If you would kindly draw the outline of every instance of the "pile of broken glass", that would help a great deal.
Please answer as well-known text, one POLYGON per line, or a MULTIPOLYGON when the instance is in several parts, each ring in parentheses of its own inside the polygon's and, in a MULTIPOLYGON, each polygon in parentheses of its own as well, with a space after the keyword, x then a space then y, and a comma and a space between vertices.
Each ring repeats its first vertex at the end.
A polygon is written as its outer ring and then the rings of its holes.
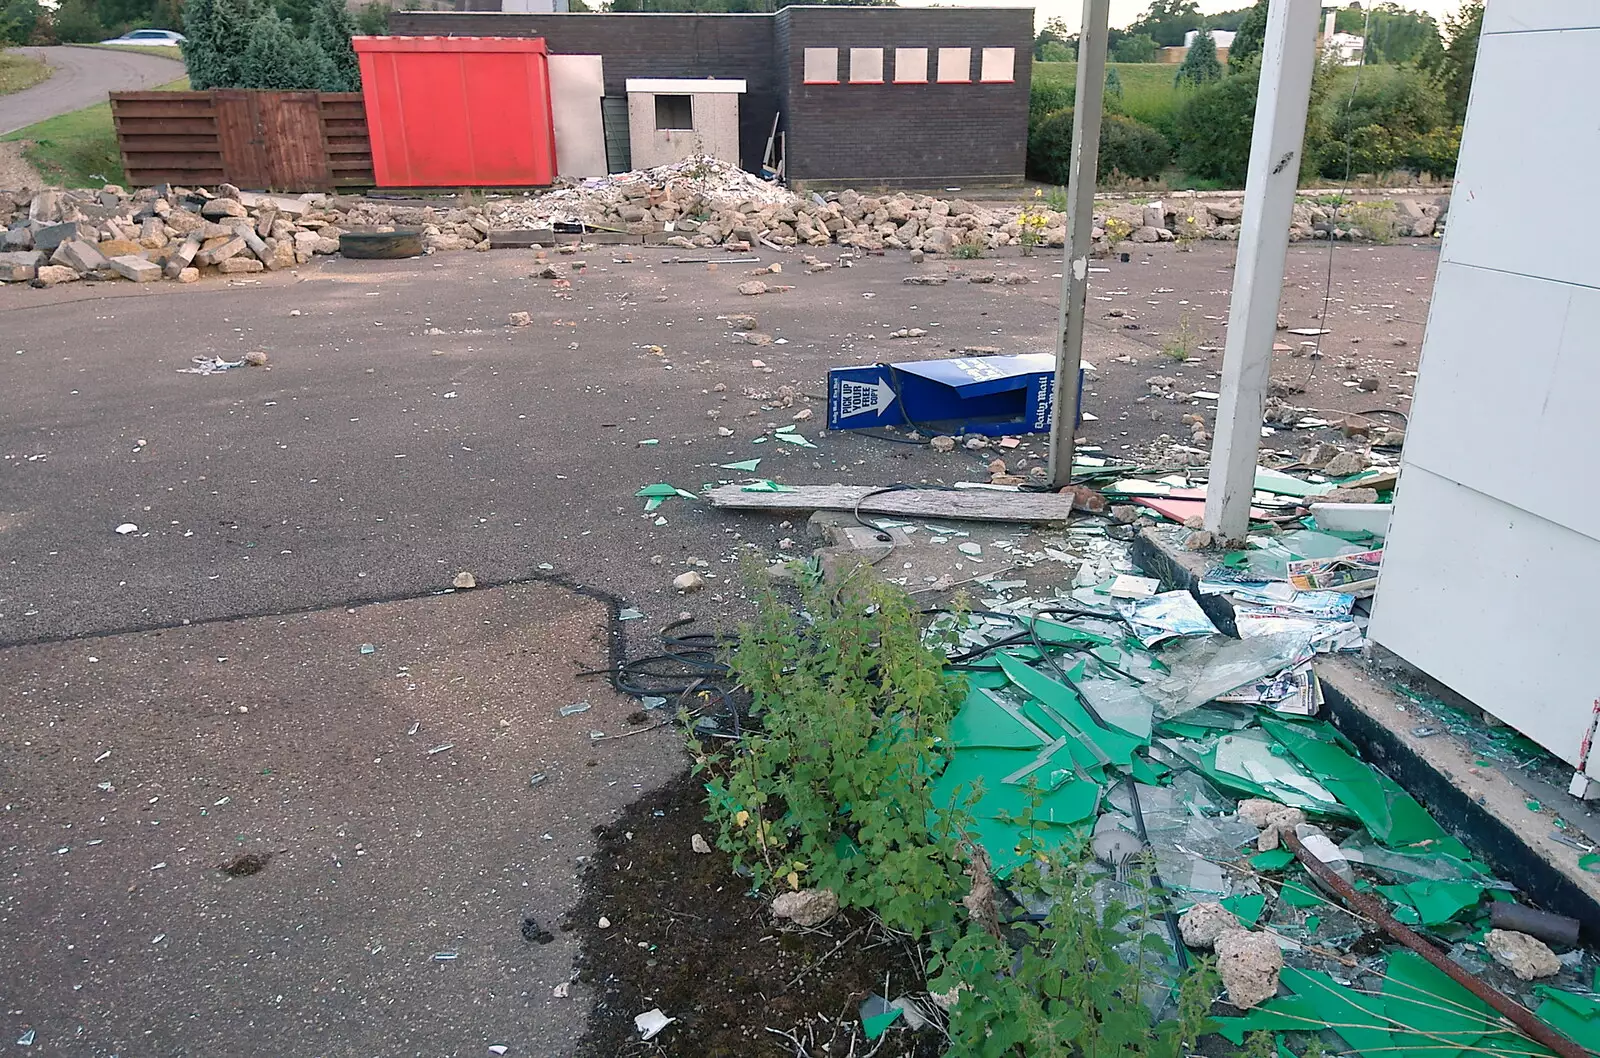
MULTIPOLYGON (((1313 1032, 1338 1051, 1382 1058, 1527 1057, 1551 1052, 1517 1034, 1462 987, 1326 894, 1290 853, 1236 815, 1239 798, 1264 798, 1299 810, 1334 839, 1359 888, 1383 897, 1395 918, 1427 936, 1459 964, 1515 997, 1584 1045, 1600 1054, 1600 968, 1582 948, 1561 954, 1562 970, 1533 987, 1492 962, 1483 949, 1491 904, 1517 895, 1395 782, 1362 760, 1355 746, 1322 716, 1323 695, 1311 663, 1318 653, 1358 648, 1363 638, 1352 616, 1353 593, 1291 584, 1281 568, 1325 544, 1286 533, 1278 548, 1211 570, 1199 590, 1231 596, 1242 639, 1223 636, 1190 592, 1158 590, 1119 561, 1102 564, 1061 599, 985 600, 986 609, 942 616, 932 629, 958 644, 949 655, 970 691, 948 732, 948 761, 934 783, 936 806, 968 806, 975 833, 1003 877, 1041 843, 1075 857, 1121 843, 1144 848, 1174 908, 1219 901, 1246 926, 1269 931, 1286 955, 1279 996, 1224 1024, 1231 1039, 1258 1028, 1280 1033, 1280 1054, 1298 1053, 1313 1032)), ((1359 548, 1327 548, 1346 581, 1359 576, 1359 548)), ((1171 1003, 1172 991, 1157 988, 1153 1008, 1171 1003)))

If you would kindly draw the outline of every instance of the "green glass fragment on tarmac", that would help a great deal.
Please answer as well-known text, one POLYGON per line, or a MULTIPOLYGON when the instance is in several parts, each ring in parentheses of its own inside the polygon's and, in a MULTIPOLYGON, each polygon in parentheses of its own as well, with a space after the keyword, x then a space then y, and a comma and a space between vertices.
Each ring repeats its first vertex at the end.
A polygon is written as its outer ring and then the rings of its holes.
POLYGON ((1263 716, 1260 723, 1331 791, 1340 803, 1355 813, 1372 836, 1390 848, 1425 848, 1431 853, 1440 853, 1465 859, 1471 854, 1461 842, 1447 834, 1427 811, 1394 782, 1337 746, 1306 735, 1300 726, 1263 716))
POLYGON ((723 469, 750 472, 754 472, 758 467, 761 461, 760 457, 759 458, 719 465, 723 469))
POLYGON ((800 434, 794 433, 780 433, 774 435, 777 440, 782 441, 805 448, 816 448, 817 446, 800 434))
POLYGON ((1258 870, 1278 870, 1295 861, 1296 857, 1287 849, 1280 848, 1261 853, 1249 859, 1250 865, 1258 870))
POLYGON ((779 484, 773 481, 764 479, 742 486, 740 491, 748 493, 779 493, 796 491, 791 487, 779 484))
POLYGON ((659 483, 642 487, 635 495, 639 497, 652 497, 665 498, 679 495, 679 489, 666 483, 659 483))
POLYGON ((1054 711, 1097 747, 1111 762, 1125 766, 1130 763, 1135 750, 1146 742, 1117 729, 1102 727, 1094 722, 1077 697, 1065 686, 1018 660, 1002 653, 997 656, 998 662, 1014 683, 1054 711))
POLYGON ((1600 853, 1589 852, 1579 857, 1578 861, 1578 865, 1580 869, 1591 872, 1600 872, 1600 853))
POLYGON ((1233 913, 1243 926, 1251 927, 1256 924, 1264 910, 1266 901, 1265 893, 1241 896, 1230 896, 1219 901, 1223 907, 1233 913))
POLYGON ((1399 885, 1377 886, 1378 890, 1397 905, 1396 918, 1400 909, 1413 908, 1421 925, 1436 926, 1452 920, 1462 912, 1477 905, 1484 894, 1484 887, 1471 882, 1454 882, 1426 880, 1399 885))

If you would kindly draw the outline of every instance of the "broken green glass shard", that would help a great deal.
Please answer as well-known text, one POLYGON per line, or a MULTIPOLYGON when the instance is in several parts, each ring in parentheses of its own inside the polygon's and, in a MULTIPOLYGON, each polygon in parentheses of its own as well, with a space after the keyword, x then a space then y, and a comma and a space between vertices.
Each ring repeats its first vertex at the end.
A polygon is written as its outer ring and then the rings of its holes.
POLYGON ((1282 882, 1279 891, 1280 899, 1290 906, 1298 908, 1311 908, 1324 906, 1327 901, 1315 891, 1304 873, 1299 873, 1293 879, 1282 882))
POLYGON ((863 1019, 863 1031, 866 1038, 870 1040, 879 1038, 902 1013, 902 1008, 893 1008, 883 1013, 863 1019))
POLYGON ((806 448, 816 448, 817 446, 800 434, 794 433, 778 433, 774 435, 777 440, 782 441, 798 446, 806 448))
POLYGON ((659 483, 642 487, 635 495, 639 497, 649 497, 666 498, 679 495, 681 491, 668 483, 659 483))
POLYGON ((721 469, 725 469, 748 472, 754 472, 759 466, 761 459, 757 458, 720 465, 721 469))
POLYGON ((1568 992, 1544 985, 1536 985, 1533 991, 1544 999, 1535 1013, 1542 1020, 1591 1052, 1600 1053, 1600 999, 1568 992))
POLYGON ((1265 907, 1266 899, 1265 894, 1230 896, 1219 901, 1223 907, 1233 913, 1243 926, 1252 927, 1257 923, 1265 907))
POLYGON ((1452 920, 1466 910, 1476 906, 1484 895, 1484 887, 1475 883, 1462 881, 1457 882, 1426 880, 1399 885, 1378 886, 1378 890, 1402 909, 1413 908, 1420 923, 1427 926, 1436 926, 1452 920))
POLYGON ((1427 811, 1394 782, 1338 746, 1307 735, 1302 726, 1263 716, 1260 724, 1331 791, 1340 803, 1356 814, 1371 835, 1390 848, 1425 848, 1430 852, 1466 859, 1471 854, 1461 842, 1447 834, 1427 811))
POLYGON ((1043 731, 1024 717, 1020 708, 1012 706, 980 688, 971 691, 950 725, 947 737, 952 744, 961 748, 1037 749, 1051 740, 1043 731))
POLYGON ((763 479, 742 486, 740 491, 750 493, 779 493, 796 491, 791 487, 783 485, 768 479, 763 479))
POLYGON ((1286 849, 1280 848, 1261 853, 1249 859, 1250 865, 1258 870, 1268 871, 1281 869, 1296 860, 1294 854, 1286 849))
POLYGON ((998 662, 1012 681, 1070 724, 1112 762, 1123 765, 1129 764, 1135 750, 1146 742, 1114 728, 1101 727, 1093 721, 1075 694, 1065 686, 1018 660, 1003 653, 997 656, 998 662))

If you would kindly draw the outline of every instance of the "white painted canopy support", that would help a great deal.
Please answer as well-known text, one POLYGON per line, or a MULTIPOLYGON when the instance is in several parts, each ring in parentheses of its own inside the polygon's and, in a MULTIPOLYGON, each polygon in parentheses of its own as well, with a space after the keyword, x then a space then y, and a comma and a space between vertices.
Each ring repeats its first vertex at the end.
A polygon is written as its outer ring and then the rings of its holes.
POLYGON ((1242 540, 1247 531, 1285 262, 1316 54, 1316 38, 1322 0, 1271 0, 1269 11, 1225 351, 1204 518, 1206 529, 1224 540, 1242 540))
POLYGON ((1056 342, 1056 368, 1048 475, 1053 488, 1059 489, 1071 484, 1088 280, 1088 264, 1092 241, 1094 201, 1104 90, 1110 0, 1083 0, 1083 14, 1079 41, 1072 149, 1070 164, 1066 244, 1056 342))

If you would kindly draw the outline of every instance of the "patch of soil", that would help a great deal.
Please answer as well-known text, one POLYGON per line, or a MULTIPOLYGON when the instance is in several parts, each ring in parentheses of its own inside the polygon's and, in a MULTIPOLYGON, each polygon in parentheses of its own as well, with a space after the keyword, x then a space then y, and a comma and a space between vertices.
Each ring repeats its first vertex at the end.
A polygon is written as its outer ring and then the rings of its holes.
POLYGON ((843 913, 818 929, 802 930, 774 920, 766 901, 752 897, 725 853, 695 854, 691 849, 692 834, 710 835, 701 783, 688 773, 631 805, 617 823, 596 829, 600 845, 585 877, 585 894, 564 928, 576 928, 584 935, 578 977, 596 989, 595 1007, 577 1053, 585 1058, 649 1055, 738 1058, 761 1055, 862 1056, 881 1043, 877 1058, 933 1058, 941 1053, 941 1036, 930 1028, 916 1034, 897 1023, 880 1041, 863 1041, 858 1006, 872 992, 890 999, 924 990, 920 961, 912 943, 887 934, 866 915, 843 913), (655 1007, 676 1020, 651 1041, 640 1041, 633 1018, 655 1007), (766 1029, 792 1034, 805 1050, 766 1029))

